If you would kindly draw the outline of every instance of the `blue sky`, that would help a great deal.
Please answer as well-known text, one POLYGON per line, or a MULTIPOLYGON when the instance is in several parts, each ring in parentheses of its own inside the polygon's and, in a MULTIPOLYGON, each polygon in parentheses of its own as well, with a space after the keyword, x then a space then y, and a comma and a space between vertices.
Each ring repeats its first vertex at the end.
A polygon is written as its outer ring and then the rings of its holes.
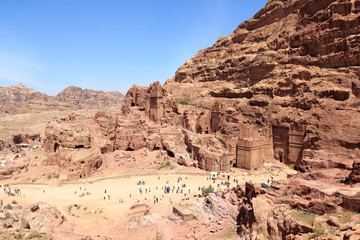
POLYGON ((167 0, 127 0, 0 0, 0 86, 14 85, 20 82, 27 86, 48 94, 54 95, 70 85, 103 91, 115 90, 125 93, 134 84, 146 86, 155 81, 159 81, 163 84, 168 78, 172 78, 176 70, 188 59, 194 56, 199 50, 213 45, 220 36, 227 36, 242 22, 249 19, 266 4, 266 0, 247 1, 243 0, 183 0, 179 1, 167 0))

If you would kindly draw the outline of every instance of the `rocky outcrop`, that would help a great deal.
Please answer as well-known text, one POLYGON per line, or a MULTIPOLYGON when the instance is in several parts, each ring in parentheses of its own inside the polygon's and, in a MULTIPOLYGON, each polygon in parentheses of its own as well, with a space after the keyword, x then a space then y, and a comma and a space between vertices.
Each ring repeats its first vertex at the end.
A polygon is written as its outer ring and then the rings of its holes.
POLYGON ((184 128, 194 132, 215 134, 218 139, 226 139, 225 144, 235 165, 256 168, 262 160, 268 161, 272 158, 298 168, 303 157, 303 150, 324 150, 335 154, 346 153, 348 157, 359 149, 360 135, 358 121, 353 120, 360 117, 358 109, 359 101, 359 50, 359 17, 360 7, 357 1, 314 1, 310 0, 280 1, 270 1, 251 19, 239 25, 233 33, 226 37, 221 37, 213 46, 201 51, 177 70, 175 76, 164 84, 164 89, 173 99, 187 103, 187 110, 180 113, 184 128), (239 134, 247 124, 256 130, 249 139, 238 138, 239 134), (253 167, 250 163, 239 164, 241 156, 252 156, 253 167), (189 115, 197 121, 193 128, 189 115), (195 111, 190 106, 201 109, 195 111), (261 152, 269 153, 264 157, 261 152))
POLYGON ((80 125, 74 126, 61 124, 49 124, 45 130, 44 148, 49 151, 56 152, 60 148, 70 148, 74 149, 79 148, 91 148, 91 143, 90 132, 86 129, 80 125))
POLYGON ((102 108, 110 106, 116 106, 120 107, 122 105, 124 97, 120 92, 114 91, 105 92, 86 89, 80 89, 82 88, 72 86, 65 89, 56 96, 49 96, 26 87, 22 83, 15 86, 0 87, 0 113, 11 113, 9 114, 20 113, 37 112, 56 109, 58 110, 62 110, 98 108, 102 108))
POLYGON ((349 176, 349 183, 353 184, 360 183, 360 159, 358 159, 354 161, 352 171, 350 175, 349 176))
POLYGON ((69 151, 63 150, 50 156, 46 160, 42 161, 44 166, 57 166, 61 169, 61 173, 67 175, 66 180, 74 180, 91 176, 97 169, 99 169, 102 164, 102 159, 98 150, 91 150, 83 149, 76 151, 69 151))

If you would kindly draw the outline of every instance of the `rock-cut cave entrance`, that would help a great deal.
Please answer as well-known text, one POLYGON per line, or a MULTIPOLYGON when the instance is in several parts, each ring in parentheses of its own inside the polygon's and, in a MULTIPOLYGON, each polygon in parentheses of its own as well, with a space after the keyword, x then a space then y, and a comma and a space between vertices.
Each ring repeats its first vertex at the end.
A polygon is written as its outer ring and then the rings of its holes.
POLYGON ((54 152, 56 152, 59 147, 59 145, 60 144, 56 143, 54 145, 54 152))
POLYGON ((168 156, 172 158, 176 156, 175 155, 172 151, 168 150, 166 150, 168 156))

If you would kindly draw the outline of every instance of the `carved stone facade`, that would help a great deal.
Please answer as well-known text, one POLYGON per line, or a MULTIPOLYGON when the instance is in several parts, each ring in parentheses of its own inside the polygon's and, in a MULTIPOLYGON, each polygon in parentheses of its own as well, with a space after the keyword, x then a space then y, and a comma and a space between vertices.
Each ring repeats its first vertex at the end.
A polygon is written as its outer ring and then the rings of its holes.
POLYGON ((273 126, 273 141, 274 153, 274 157, 275 159, 280 161, 281 162, 287 162, 288 158, 289 136, 289 129, 285 127, 283 127, 273 126))
POLYGON ((273 136, 274 158, 288 165, 297 165, 301 159, 302 155, 303 141, 305 133, 305 129, 300 126, 290 125, 290 127, 285 127, 273 126, 273 136))
POLYGON ((160 123, 160 121, 163 116, 163 89, 160 83, 158 82, 154 82, 156 83, 151 84, 149 90, 150 94, 150 98, 149 117, 150 119, 157 123, 160 123))
POLYGON ((262 144, 260 140, 247 140, 239 139, 237 147, 236 158, 236 167, 241 168, 247 169, 249 170, 261 168, 263 166, 262 151, 262 144))
POLYGON ((215 133, 216 131, 217 133, 220 124, 220 120, 222 112, 222 104, 218 101, 219 102, 215 102, 213 106, 211 107, 210 122, 211 128, 211 132, 215 133))
POLYGON ((211 113, 207 110, 203 110, 199 115, 196 122, 196 132, 199 133, 203 133, 208 134, 210 131, 211 126, 210 121, 211 117, 210 116, 211 113))
POLYGON ((264 140, 259 139, 257 131, 255 129, 245 126, 240 133, 240 134, 236 148, 236 161, 235 166, 239 168, 249 169, 247 170, 257 169, 262 167, 264 162, 263 151, 263 146, 264 140))
POLYGON ((122 109, 124 114, 128 114, 131 107, 137 107, 141 110, 146 112, 150 119, 159 124, 162 117, 163 119, 164 111, 164 104, 163 100, 164 90, 159 81, 151 84, 148 88, 135 85, 129 89, 126 95, 125 103, 122 109))
POLYGON ((148 98, 147 91, 146 93, 147 88, 146 87, 142 87, 135 85, 134 85, 127 92, 125 101, 124 106, 131 107, 137 106, 141 108, 146 108, 146 103, 148 98))
POLYGON ((228 155, 224 155, 224 154, 207 151, 205 150, 206 151, 199 150, 196 159, 198 159, 198 164, 199 168, 207 171, 222 172, 229 172, 230 168, 230 159, 228 155))

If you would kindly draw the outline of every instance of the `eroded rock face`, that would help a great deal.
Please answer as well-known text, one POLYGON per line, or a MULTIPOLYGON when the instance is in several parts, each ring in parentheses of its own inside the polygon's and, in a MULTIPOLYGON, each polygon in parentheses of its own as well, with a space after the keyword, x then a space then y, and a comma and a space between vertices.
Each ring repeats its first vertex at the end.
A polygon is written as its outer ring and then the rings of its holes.
POLYGON ((20 113, 37 112, 56 109, 61 110, 79 109, 100 108, 111 106, 116 106, 120 107, 123 103, 124 95, 116 91, 107 92, 90 90, 72 86, 65 89, 56 96, 49 96, 26 87, 22 83, 15 86, 0 87, 0 113, 11 113, 9 114, 20 113))
POLYGON ((45 131, 44 148, 49 151, 56 152, 60 147, 65 148, 70 148, 74 149, 79 148, 91 148, 91 140, 89 131, 79 125, 75 126, 60 124, 51 124, 47 126, 45 131))
POLYGON ((43 165, 48 166, 58 166, 63 172, 67 174, 67 180, 75 180, 81 178, 89 177, 95 170, 99 169, 102 164, 102 159, 98 150, 90 149, 91 150, 84 149, 76 151, 70 151, 62 150, 59 154, 59 152, 54 154, 49 157, 44 161, 43 160, 43 165))
POLYGON ((165 91, 177 100, 184 100, 200 109, 181 112, 185 129, 199 133, 215 133, 218 139, 227 139, 225 144, 231 154, 232 162, 242 161, 238 154, 253 156, 252 164, 236 164, 254 168, 261 166, 261 152, 272 153, 264 157, 266 161, 271 158, 299 168, 303 149, 322 150, 338 153, 345 152, 350 156, 359 146, 359 122, 354 120, 360 117, 357 107, 359 103, 359 33, 359 15, 360 7, 357 1, 323 1, 297 0, 295 1, 270 1, 251 19, 243 23, 229 36, 220 38, 212 47, 202 50, 178 69, 174 77, 166 82, 164 86, 165 91), (238 138, 246 123, 257 130, 251 137, 261 141, 238 138), (197 120, 193 128, 190 117, 197 120))
POLYGON ((351 174, 349 176, 349 182, 352 184, 360 183, 360 159, 356 159, 358 160, 355 160, 353 164, 353 168, 351 174))

